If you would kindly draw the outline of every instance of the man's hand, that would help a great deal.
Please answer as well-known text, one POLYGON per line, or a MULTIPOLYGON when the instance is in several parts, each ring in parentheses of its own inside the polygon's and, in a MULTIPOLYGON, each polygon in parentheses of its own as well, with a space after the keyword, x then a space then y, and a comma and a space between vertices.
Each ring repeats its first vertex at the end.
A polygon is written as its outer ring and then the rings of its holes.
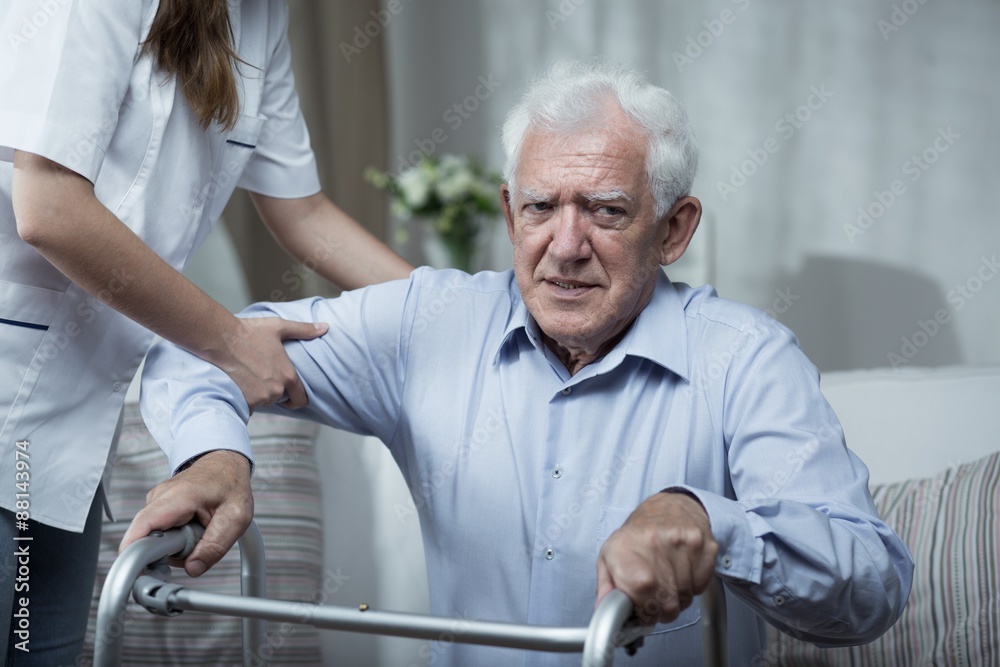
POLYGON ((119 552, 133 542, 155 530, 162 530, 185 525, 196 517, 205 528, 204 536, 183 563, 170 563, 184 568, 190 577, 198 577, 219 561, 243 534, 253 518, 253 499, 250 484, 250 464, 246 457, 236 452, 218 449, 201 456, 187 469, 152 489, 147 495, 145 507, 135 516, 120 545, 119 552))
POLYGON ((670 622, 692 603, 693 597, 704 591, 713 575, 718 546, 712 535, 708 516, 697 499, 684 493, 656 493, 647 499, 631 514, 622 527, 613 533, 603 545, 598 560, 598 602, 613 588, 620 589, 631 598, 642 623, 670 622))

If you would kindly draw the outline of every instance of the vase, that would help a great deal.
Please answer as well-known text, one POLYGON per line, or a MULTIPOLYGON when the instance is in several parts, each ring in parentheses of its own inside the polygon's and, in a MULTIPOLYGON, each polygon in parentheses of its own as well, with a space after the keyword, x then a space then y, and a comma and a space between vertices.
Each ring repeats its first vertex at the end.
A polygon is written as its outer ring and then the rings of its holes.
POLYGON ((447 233, 438 231, 430 225, 425 228, 422 241, 422 247, 425 258, 430 265, 436 268, 456 268, 466 272, 472 272, 478 249, 478 226, 468 223, 463 223, 447 233))
POLYGON ((428 232, 423 235, 421 242, 421 249, 427 264, 435 268, 455 268, 472 273, 476 257, 476 248, 457 248, 449 244, 438 234, 428 232))

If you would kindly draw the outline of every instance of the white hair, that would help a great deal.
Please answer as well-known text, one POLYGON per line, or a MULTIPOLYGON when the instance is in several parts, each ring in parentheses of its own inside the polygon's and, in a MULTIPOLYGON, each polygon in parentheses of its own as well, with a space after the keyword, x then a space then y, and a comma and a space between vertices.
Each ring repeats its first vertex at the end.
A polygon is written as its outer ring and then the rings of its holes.
POLYGON ((634 120, 648 136, 648 145, 646 169, 658 219, 663 216, 678 199, 690 193, 698 162, 697 144, 683 107, 671 93, 648 82, 642 74, 616 61, 597 59, 585 61, 559 61, 529 83, 521 99, 507 115, 502 132, 502 141, 506 156, 504 176, 512 193, 516 191, 515 179, 524 138, 530 129, 565 134, 580 128, 598 126, 607 114, 606 100, 613 99, 627 116, 634 120))

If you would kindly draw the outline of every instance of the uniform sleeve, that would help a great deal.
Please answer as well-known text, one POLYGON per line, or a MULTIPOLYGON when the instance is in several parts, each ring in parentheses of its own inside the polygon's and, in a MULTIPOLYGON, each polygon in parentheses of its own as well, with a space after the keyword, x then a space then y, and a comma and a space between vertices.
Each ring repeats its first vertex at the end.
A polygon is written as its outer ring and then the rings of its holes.
POLYGON ((275 47, 266 69, 259 113, 265 120, 256 148, 237 185, 250 191, 278 198, 299 198, 317 193, 321 190, 314 153, 311 147, 309 135, 300 107, 291 65, 291 52, 287 36, 288 12, 287 5, 283 2, 271 2, 270 12, 274 29, 275 47))
POLYGON ((730 589, 771 623, 803 639, 826 645, 855 644, 873 640, 887 630, 901 615, 910 590, 913 562, 904 542, 877 515, 868 490, 868 473, 863 463, 847 449, 838 420, 819 389, 817 373, 787 330, 774 323, 762 323, 754 336, 747 336, 722 382, 724 412, 722 420, 735 499, 685 486, 680 487, 698 497, 707 511, 720 549, 716 572, 729 584, 730 589))
MULTIPOLYGON (((404 323, 412 319, 407 306, 410 281, 394 281, 343 294, 335 299, 312 298, 288 303, 255 304, 239 315, 248 318, 276 316, 298 321, 327 322, 331 327, 326 335, 311 341, 286 340, 285 348, 306 389, 309 406, 295 411, 283 409, 279 404, 262 410, 315 421, 326 425, 390 441, 399 420, 408 331, 404 323)), ((148 428, 166 454, 173 472, 187 461, 203 453, 219 449, 235 450, 253 460, 246 428, 250 413, 241 391, 224 371, 172 344, 162 341, 149 352, 142 377, 140 407, 148 428)))
POLYGON ((117 123, 119 111, 125 98, 133 65, 138 53, 144 3, 124 0, 13 0, 0 10, 0 33, 3 37, 0 74, 0 159, 12 162, 15 149, 37 154, 57 162, 95 183, 117 123))

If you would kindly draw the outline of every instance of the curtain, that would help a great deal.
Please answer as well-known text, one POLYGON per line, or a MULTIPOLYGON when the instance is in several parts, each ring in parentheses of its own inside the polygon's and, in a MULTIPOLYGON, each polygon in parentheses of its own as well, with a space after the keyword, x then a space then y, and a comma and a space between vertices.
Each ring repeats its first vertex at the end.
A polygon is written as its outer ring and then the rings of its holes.
MULTIPOLYGON (((296 0, 288 3, 290 14, 289 34, 297 89, 317 160, 324 191, 336 204, 379 238, 387 239, 385 199, 382 194, 363 180, 363 170, 368 165, 383 166, 387 151, 387 120, 384 51, 376 41, 357 53, 343 53, 340 43, 353 43, 353 27, 366 25, 379 10, 379 0, 352 0, 348 2, 324 2, 320 0, 296 0)), ((246 268, 254 300, 274 299, 275 290, 280 291, 282 301, 318 294, 331 295, 337 291, 320 277, 310 273, 297 291, 280 281, 281 274, 295 266, 295 261, 280 248, 260 221, 246 192, 237 191, 224 214, 246 268)))

